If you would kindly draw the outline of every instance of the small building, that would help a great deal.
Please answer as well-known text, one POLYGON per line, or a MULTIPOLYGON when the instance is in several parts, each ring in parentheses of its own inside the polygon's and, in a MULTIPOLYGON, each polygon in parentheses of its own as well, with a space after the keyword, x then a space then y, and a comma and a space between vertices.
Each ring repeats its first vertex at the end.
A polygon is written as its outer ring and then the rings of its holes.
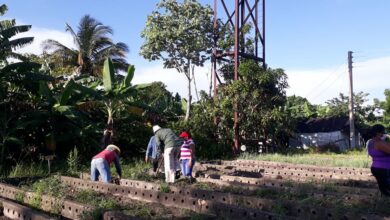
MULTIPOLYGON (((299 122, 296 129, 295 134, 289 140, 289 146, 292 147, 303 147, 301 148, 315 147, 332 146, 342 150, 348 149, 350 145, 349 142, 349 117, 333 117, 331 118, 312 118, 306 121, 299 122)), ((361 140, 359 132, 356 132, 356 136, 358 141, 357 146, 362 146, 363 142, 361 140)))

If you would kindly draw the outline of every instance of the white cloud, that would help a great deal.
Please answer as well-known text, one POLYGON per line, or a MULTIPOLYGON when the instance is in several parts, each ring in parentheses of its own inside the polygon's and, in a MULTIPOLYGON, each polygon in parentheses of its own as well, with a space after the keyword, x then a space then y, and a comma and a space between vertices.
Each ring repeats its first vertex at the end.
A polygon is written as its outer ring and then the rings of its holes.
MULTIPOLYGON (((342 65, 338 67, 326 69, 300 70, 285 70, 289 78, 289 83, 290 87, 287 91, 288 96, 293 94, 305 97, 311 102, 317 104, 322 104, 326 101, 338 96, 339 93, 349 94, 349 83, 348 70, 346 65, 342 65)), ((384 90, 390 87, 390 57, 383 57, 360 62, 354 63, 353 72, 353 87, 355 93, 362 91, 362 92, 369 93, 369 98, 371 99, 375 98, 384 99, 384 90)))
MULTIPOLYGON (((160 81, 164 83, 169 91, 174 93, 178 92, 183 98, 187 98, 188 92, 188 84, 187 79, 183 73, 179 73, 174 69, 164 69, 162 65, 157 64, 157 65, 146 67, 136 67, 133 83, 137 84, 154 82, 155 81, 160 81)), ((195 77, 198 93, 201 90, 205 90, 208 94, 210 83, 210 67, 202 67, 200 68, 195 68, 195 77)), ((196 100, 195 90, 193 81, 191 85, 192 90, 192 94, 193 100, 196 100)))
MULTIPOLYGON (((21 53, 29 53, 36 54, 38 55, 42 53, 42 47, 41 45, 44 40, 51 39, 56 40, 68 47, 73 48, 75 47, 75 45, 72 38, 70 34, 64 31, 55 30, 51 29, 36 27, 37 26, 32 26, 31 30, 27 32, 22 33, 15 36, 16 38, 23 37, 34 37, 34 40, 32 44, 16 50, 16 52, 21 53)), ((20 23, 19 21, 18 24, 20 23)))
MULTIPOLYGON (((345 94, 349 94, 349 85, 347 68, 346 64, 341 66, 324 69, 300 70, 290 70, 286 67, 286 72, 290 80, 288 80, 290 87, 287 91, 288 95, 297 95, 305 97, 311 102, 317 104, 322 104, 326 101, 335 97, 341 92, 345 94)), ((384 99, 384 90, 390 87, 390 57, 383 57, 360 62, 354 63, 354 91, 358 92, 362 91, 370 94, 369 98, 375 98, 384 99)), ((149 83, 155 81, 160 81, 167 85, 167 89, 173 93, 177 92, 183 97, 187 97, 187 81, 184 75, 179 73, 174 69, 164 69, 161 64, 156 62, 153 66, 139 66, 135 61, 136 69, 134 83, 149 83)), ((54 39, 69 47, 74 48, 74 43, 70 34, 64 31, 44 28, 33 26, 29 32, 18 34, 17 37, 30 36, 34 37, 34 41, 32 44, 17 50, 20 53, 26 53, 41 54, 42 50, 41 43, 47 39, 54 39)), ((210 81, 210 66, 206 64, 206 67, 196 68, 196 80, 198 91, 202 90, 209 91, 210 81)), ((192 88, 193 100, 196 100, 193 83, 192 88)))

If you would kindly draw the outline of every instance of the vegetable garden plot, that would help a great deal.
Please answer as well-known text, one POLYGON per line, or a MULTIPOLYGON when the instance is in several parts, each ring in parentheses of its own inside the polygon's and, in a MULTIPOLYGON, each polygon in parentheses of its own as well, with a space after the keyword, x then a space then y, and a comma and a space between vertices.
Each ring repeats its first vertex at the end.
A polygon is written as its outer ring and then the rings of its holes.
POLYGON ((295 169, 295 168, 299 169, 303 169, 309 171, 317 171, 321 172, 326 171, 331 171, 331 172, 335 171, 352 172, 366 174, 371 174, 370 169, 366 168, 362 168, 342 167, 331 167, 329 166, 327 167, 303 164, 296 164, 280 162, 265 161, 255 160, 243 160, 227 161, 224 160, 220 161, 216 161, 215 163, 223 165, 245 166, 252 166, 257 165, 282 168, 295 169))
MULTIPOLYGON (((143 201, 143 202, 158 203, 168 207, 175 207, 194 211, 200 213, 207 214, 211 214, 219 218, 224 218, 235 219, 244 217, 248 219, 269 218, 273 219, 282 217, 279 213, 274 213, 251 208, 235 206, 205 199, 195 198, 188 194, 173 193, 172 191, 168 192, 160 192, 161 188, 150 183, 145 184, 141 181, 137 181, 136 186, 123 186, 90 181, 68 177, 60 177, 66 183, 78 187, 87 188, 112 195, 121 198, 121 202, 127 199, 143 201), (154 190, 148 188, 152 186, 154 190)), ((291 217, 283 216, 283 220, 291 217)))
MULTIPOLYGON (((236 206, 258 209, 264 211, 281 213, 288 216, 300 218, 321 219, 325 216, 332 216, 335 218, 358 219, 363 219, 370 215, 369 219, 380 217, 366 213, 351 211, 349 206, 353 206, 360 207, 369 203, 372 198, 368 197, 350 196, 349 198, 345 197, 340 197, 340 195, 329 196, 329 192, 327 196, 314 195, 310 193, 296 191, 294 192, 275 189, 259 188, 250 192, 245 188, 240 187, 219 189, 210 187, 207 189, 199 189, 203 186, 195 184, 193 188, 189 187, 184 188, 171 186, 163 190, 173 195, 182 195, 202 199, 207 202, 214 201, 236 206), (320 203, 323 206, 313 206, 312 202, 320 203), (339 207, 332 206, 332 204, 337 201, 339 207), (345 214, 349 212, 351 214, 345 214)), ((162 190, 162 185, 154 183, 135 180, 121 179, 121 185, 129 186, 144 190, 162 190)), ((84 175, 83 178, 88 178, 88 175, 84 175)))
POLYGON ((376 182, 374 178, 370 176, 363 177, 361 176, 347 176, 331 174, 326 174, 314 172, 304 171, 294 171, 282 170, 276 169, 268 170, 257 168, 245 168, 230 166, 225 166, 209 164, 202 164, 196 168, 197 175, 206 175, 219 173, 224 174, 229 176, 254 177, 261 179, 278 179, 291 180, 301 182, 316 182, 327 182, 332 183, 338 185, 342 185, 347 186, 349 185, 367 187, 376 187, 376 182))

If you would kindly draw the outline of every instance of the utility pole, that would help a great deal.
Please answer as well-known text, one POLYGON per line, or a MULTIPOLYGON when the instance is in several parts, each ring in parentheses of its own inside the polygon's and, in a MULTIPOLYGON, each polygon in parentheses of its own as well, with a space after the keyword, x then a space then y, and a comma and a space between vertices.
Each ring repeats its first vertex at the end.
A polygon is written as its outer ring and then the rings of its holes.
POLYGON ((349 78, 350 91, 349 98, 349 115, 350 133, 350 148, 355 148, 356 146, 355 128, 354 123, 354 112, 353 85, 352 65, 352 54, 353 52, 352 51, 348 51, 348 60, 349 78))

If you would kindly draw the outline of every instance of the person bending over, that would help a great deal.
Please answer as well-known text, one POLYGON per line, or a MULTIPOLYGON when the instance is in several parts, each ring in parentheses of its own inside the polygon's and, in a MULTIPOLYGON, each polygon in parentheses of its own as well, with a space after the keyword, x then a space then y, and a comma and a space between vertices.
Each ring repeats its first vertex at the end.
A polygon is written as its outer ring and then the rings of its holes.
POLYGON ((111 165, 113 161, 120 179, 122 175, 121 165, 120 167, 119 159, 120 149, 116 146, 111 144, 106 147, 107 148, 102 151, 94 156, 91 162, 91 180, 93 181, 97 181, 99 177, 100 174, 102 178, 102 181, 107 183, 111 182, 111 178, 110 165, 111 165))

